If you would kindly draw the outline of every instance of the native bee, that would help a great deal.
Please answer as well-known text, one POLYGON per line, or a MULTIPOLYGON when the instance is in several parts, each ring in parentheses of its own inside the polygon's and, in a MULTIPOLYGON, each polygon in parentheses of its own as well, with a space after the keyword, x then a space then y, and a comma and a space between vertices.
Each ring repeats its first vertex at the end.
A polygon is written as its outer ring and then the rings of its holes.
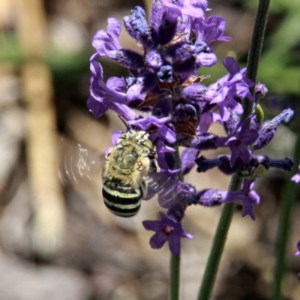
POLYGON ((110 211, 116 215, 123 217, 130 217, 136 215, 140 208, 142 199, 148 200, 159 192, 164 191, 168 193, 172 190, 173 193, 172 180, 160 174, 160 169, 156 157, 156 151, 155 147, 149 138, 149 134, 144 131, 130 130, 121 134, 116 144, 106 153, 105 157, 101 157, 91 149, 87 149, 79 143, 73 144, 73 148, 64 140, 61 141, 62 146, 62 154, 61 165, 58 172, 60 178, 63 183, 79 184, 87 179, 94 182, 94 177, 100 176, 100 169, 102 169, 102 190, 103 202, 110 211))
POLYGON ((141 200, 146 197, 146 183, 145 179, 149 172, 158 172, 159 170, 156 159, 156 154, 154 146, 149 139, 149 134, 144 131, 139 131, 131 130, 121 135, 116 145, 106 156, 106 162, 102 173, 103 185, 102 193, 104 202, 111 212, 122 217, 130 217, 135 215, 138 211, 141 205, 141 200))

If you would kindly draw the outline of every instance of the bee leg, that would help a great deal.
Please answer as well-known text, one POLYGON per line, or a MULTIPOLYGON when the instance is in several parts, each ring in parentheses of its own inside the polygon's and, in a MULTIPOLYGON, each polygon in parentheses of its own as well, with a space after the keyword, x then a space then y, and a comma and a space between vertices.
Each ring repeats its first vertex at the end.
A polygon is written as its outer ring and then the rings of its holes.
POLYGON ((140 188, 142 193, 142 198, 146 197, 147 193, 147 188, 146 184, 144 180, 142 180, 140 188))

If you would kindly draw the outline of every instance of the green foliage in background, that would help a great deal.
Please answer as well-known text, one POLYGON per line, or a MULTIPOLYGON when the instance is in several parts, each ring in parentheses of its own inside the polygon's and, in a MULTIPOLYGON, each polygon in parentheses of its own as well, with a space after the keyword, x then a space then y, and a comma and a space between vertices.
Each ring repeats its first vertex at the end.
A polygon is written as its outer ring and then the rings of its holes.
MULTIPOLYGON (((259 68, 259 80, 265 83, 271 92, 286 94, 300 94, 300 0, 271 0, 270 14, 277 15, 279 16, 278 24, 275 24, 271 34, 267 32, 267 36, 259 68)), ((254 9, 257 5, 257 0, 248 0, 247 4, 249 8, 254 9)))

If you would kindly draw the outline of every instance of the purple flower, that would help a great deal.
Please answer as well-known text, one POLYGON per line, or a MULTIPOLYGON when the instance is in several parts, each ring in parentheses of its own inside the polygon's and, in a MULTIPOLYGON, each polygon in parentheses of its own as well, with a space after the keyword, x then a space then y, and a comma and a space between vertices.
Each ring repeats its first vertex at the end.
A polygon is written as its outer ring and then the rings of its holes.
POLYGON ((150 115, 146 117, 134 120, 128 122, 128 125, 132 128, 139 128, 140 130, 147 131, 152 135, 150 136, 153 141, 158 140, 164 141, 165 142, 169 144, 174 144, 176 141, 176 134, 174 130, 173 126, 170 121, 170 117, 160 118, 155 117, 155 116, 150 115))
MULTIPOLYGON (((298 173, 296 174, 290 179, 293 181, 298 184, 300 184, 300 172, 298 173)), ((298 166, 299 170, 300 171, 300 165, 298 166)))
POLYGON ((284 110, 278 115, 271 120, 264 122, 260 127, 258 131, 259 136, 253 145, 253 149, 256 150, 260 149, 264 147, 269 144, 275 135, 278 126, 282 125, 282 124, 290 122, 294 115, 294 113, 292 109, 289 108, 284 110))
POLYGON ((259 204, 260 198, 258 194, 254 190, 254 180, 244 179, 242 190, 238 191, 225 191, 214 189, 206 189, 199 192, 198 193, 196 200, 193 204, 199 204, 205 206, 214 206, 227 203, 235 203, 239 204, 243 206, 243 211, 242 216, 244 217, 248 215, 250 216, 252 220, 255 220, 255 217, 253 209, 254 206, 259 204))
POLYGON ((166 178, 163 186, 158 194, 158 199, 160 206, 164 208, 168 208, 170 213, 170 210, 174 211, 174 205, 176 208, 177 212, 181 210, 184 212, 185 208, 190 205, 196 202, 197 196, 197 192, 195 188, 191 185, 179 180, 175 175, 169 174, 166 178))
POLYGON ((175 11, 179 14, 184 14, 194 18, 201 18, 201 19, 205 17, 205 13, 207 9, 207 0, 174 0, 176 1, 170 0, 162 0, 162 2, 166 7, 175 11))
POLYGON ((173 255, 179 255, 180 249, 181 238, 185 238, 192 239, 193 237, 192 235, 184 231, 180 222, 174 219, 174 218, 163 213, 160 213, 160 220, 155 221, 148 220, 143 222, 145 229, 150 230, 156 233, 151 237, 150 242, 150 246, 155 249, 161 248, 166 242, 169 244, 169 248, 173 255))
POLYGON ((92 42, 92 45, 96 50, 99 56, 105 56, 110 58, 115 59, 118 51, 122 48, 118 40, 121 30, 121 25, 120 21, 114 18, 110 18, 107 20, 108 26, 107 24, 107 29, 106 31, 102 30, 99 30, 95 35, 92 42))
POLYGON ((202 67, 200 66, 208 67, 213 66, 217 61, 217 56, 213 52, 211 47, 209 47, 206 43, 200 42, 202 43, 197 43, 194 45, 193 54, 194 58, 195 56, 195 64, 197 68, 202 67))
POLYGON ((218 41, 224 41, 226 42, 231 41, 231 37, 225 36, 224 37, 224 33, 226 28, 226 22, 223 17, 219 16, 211 16, 205 20, 197 19, 193 24, 193 29, 196 33, 197 37, 196 36, 196 41, 197 43, 201 42, 205 42, 207 45, 211 45, 213 42, 218 41))
POLYGON ((232 167, 236 165, 237 161, 240 160, 244 163, 249 163, 252 157, 252 153, 249 149, 248 146, 254 143, 258 137, 258 132, 254 129, 250 128, 251 117, 248 117, 239 124, 233 136, 229 137, 225 144, 227 146, 230 148, 232 153, 230 162, 232 167))
POLYGON ((266 86, 265 85, 265 84, 258 82, 257 84, 256 82, 255 89, 255 97, 257 100, 265 97, 268 92, 268 90, 266 86))
POLYGON ((300 256, 300 241, 298 241, 297 246, 297 251, 295 253, 296 256, 300 256))
POLYGON ((135 112, 130 109, 126 104, 127 103, 127 99, 126 95, 122 92, 125 87, 124 79, 116 77, 112 77, 108 79, 106 85, 104 84, 103 79, 103 72, 101 64, 93 59, 93 56, 90 63, 91 76, 90 83, 90 96, 87 103, 88 108, 91 113, 93 113, 94 117, 99 118, 109 109, 114 111, 121 116, 124 120, 133 120, 138 117, 135 112))
POLYGON ((242 205, 243 207, 243 211, 242 216, 244 217, 248 215, 249 215, 252 220, 255 220, 255 217, 253 209, 254 206, 259 204, 260 200, 260 198, 258 194, 254 191, 254 180, 244 179, 243 186, 241 191, 229 191, 227 194, 226 198, 224 199, 224 203, 238 203, 242 205))
POLYGON ((118 40, 121 30, 121 25, 120 21, 114 18, 109 18, 108 21, 107 31, 99 30, 95 35, 92 42, 92 46, 96 49, 98 57, 105 57, 109 58, 126 67, 133 69, 137 69, 143 67, 143 57, 135 51, 123 49, 120 44, 118 40))
MULTIPOLYGON (((209 85, 205 81, 208 76, 198 75, 200 67, 209 67, 216 63, 217 57, 213 50, 213 43, 217 41, 229 41, 230 37, 225 36, 226 22, 222 16, 205 16, 208 9, 207 0, 154 0, 150 21, 148 22, 143 8, 136 6, 124 20, 125 29, 129 34, 141 47, 141 53, 123 48, 119 41, 121 30, 121 23, 117 19, 109 18, 106 30, 99 30, 95 35, 92 42, 95 52, 90 59, 90 94, 87 104, 90 112, 97 118, 102 116, 109 110, 117 114, 129 130, 146 131, 153 145, 151 153, 149 171, 144 178, 147 189, 146 200, 157 194, 160 206, 168 212, 160 214, 160 219, 156 221, 144 221, 144 227, 155 232, 150 241, 151 248, 161 248, 167 241, 172 254, 179 255, 181 237, 192 238, 192 236, 184 231, 181 223, 187 208, 193 205, 214 206, 229 203, 237 203, 243 206, 243 217, 248 215, 254 220, 254 208, 260 201, 258 194, 254 190, 254 179, 273 167, 289 171, 294 163, 288 158, 274 160, 266 156, 254 155, 253 151, 262 148, 270 142, 274 135, 278 126, 291 120, 293 113, 291 109, 287 109, 270 121, 263 122, 263 111, 257 103, 259 99, 265 96, 267 89, 262 83, 255 84, 246 77, 246 69, 240 67, 232 57, 225 58, 223 63, 227 71, 226 75, 209 85), (225 191, 206 188, 198 192, 193 185, 183 182, 183 178, 196 164, 200 173, 216 167, 227 175, 235 173, 243 178, 243 188, 238 191, 225 191), (109 58, 127 69, 129 76, 119 77, 113 76, 104 81, 102 66, 98 61, 104 57, 109 58), (200 152, 204 150, 222 148, 228 147, 231 151, 231 155, 220 155, 216 158, 206 159, 200 152), (245 101, 251 101, 255 109, 253 114, 242 120, 244 110, 243 106, 245 101), (208 131, 216 122, 223 127, 225 133, 222 137, 208 131), (184 147, 183 153, 178 151, 184 147)), ((113 132, 112 144, 117 145, 122 131, 113 132)), ((296 182, 300 182, 300 173, 291 178, 296 182)), ((111 147, 105 151, 107 155, 111 151, 111 147)), ((298 243, 298 256, 300 251, 298 243)))
POLYGON ((186 174, 189 173, 196 163, 196 161, 195 161, 200 151, 199 149, 191 148, 185 148, 182 153, 181 156, 181 172, 182 174, 186 174))
POLYGON ((222 121, 226 121, 230 118, 232 110, 236 114, 240 115, 244 112, 240 101, 246 99, 253 101, 255 100, 251 95, 250 88, 254 85, 250 80, 246 78, 246 69, 241 69, 235 60, 231 57, 224 58, 224 65, 229 73, 215 83, 209 86, 206 93, 206 99, 212 104, 216 104, 219 109, 222 121))
POLYGON ((180 172, 180 169, 178 165, 176 153, 176 151, 174 148, 167 145, 161 141, 159 139, 156 144, 157 156, 157 160, 161 170, 161 172, 165 172, 171 179, 173 176, 177 176, 180 172))
POLYGON ((244 179, 242 190, 238 191, 223 191, 215 189, 207 189, 199 192, 198 194, 197 201, 193 204, 198 204, 206 206, 214 206, 226 203, 237 203, 243 206, 243 211, 242 216, 244 217, 248 215, 250 216, 252 220, 255 220, 255 217, 253 209, 254 206, 259 204, 260 198, 258 194, 253 190, 254 184, 253 180, 244 179))

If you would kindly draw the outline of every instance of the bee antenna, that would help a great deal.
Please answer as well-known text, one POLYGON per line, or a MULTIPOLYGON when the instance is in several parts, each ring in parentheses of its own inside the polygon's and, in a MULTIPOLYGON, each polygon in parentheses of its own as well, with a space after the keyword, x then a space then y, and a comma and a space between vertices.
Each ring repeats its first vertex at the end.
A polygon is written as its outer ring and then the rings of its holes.
POLYGON ((123 118, 119 115, 118 116, 119 118, 125 126, 127 130, 131 130, 130 129, 128 125, 123 118))

